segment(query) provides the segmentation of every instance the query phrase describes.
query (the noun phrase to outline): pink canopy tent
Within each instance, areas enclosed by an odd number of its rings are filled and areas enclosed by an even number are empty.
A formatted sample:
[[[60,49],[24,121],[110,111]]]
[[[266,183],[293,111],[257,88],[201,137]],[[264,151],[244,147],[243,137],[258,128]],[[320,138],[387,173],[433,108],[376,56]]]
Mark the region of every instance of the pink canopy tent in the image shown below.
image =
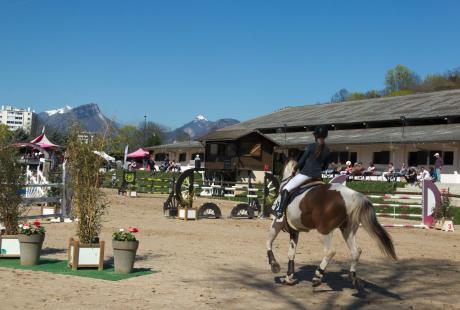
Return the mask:
[[[59,146],[53,143],[48,139],[44,133],[43,133],[29,143],[31,143],[39,146],[45,149],[47,148],[51,148],[53,147],[58,148]]]
[[[149,152],[144,150],[141,148],[140,148],[134,152],[128,154],[127,157],[130,158],[143,158],[148,156],[149,154]]]

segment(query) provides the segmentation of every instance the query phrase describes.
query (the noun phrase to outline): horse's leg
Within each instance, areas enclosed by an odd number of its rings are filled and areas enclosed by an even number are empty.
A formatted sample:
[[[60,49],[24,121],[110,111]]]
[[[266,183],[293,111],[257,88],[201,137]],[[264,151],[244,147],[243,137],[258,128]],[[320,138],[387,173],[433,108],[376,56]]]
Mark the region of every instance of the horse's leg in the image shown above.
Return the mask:
[[[272,248],[273,243],[280,231],[282,227],[282,222],[277,222],[275,218],[272,223],[271,227],[270,227],[268,239],[266,243],[267,251],[268,261],[271,267],[271,269],[273,273],[278,273],[280,270],[280,266],[279,264],[276,260],[273,253]]]
[[[288,266],[287,275],[284,280],[284,284],[291,285],[292,285],[296,284],[296,280],[294,278],[294,262],[296,251],[297,243],[298,245],[299,232],[293,230],[289,232],[290,236],[290,239],[288,253]]]
[[[358,279],[356,275],[356,267],[362,251],[362,249],[358,247],[356,240],[356,236],[357,228],[353,229],[350,225],[346,225],[345,227],[341,228],[343,238],[346,242],[351,254],[351,262],[350,273],[349,275],[352,282],[353,286],[355,286],[359,283]]]
[[[321,235],[324,247],[324,256],[320,264],[316,270],[312,281],[312,286],[315,287],[319,286],[322,283],[322,279],[327,266],[335,254],[336,253],[334,249],[332,244],[332,240],[333,232],[328,233],[330,234],[325,235]]]

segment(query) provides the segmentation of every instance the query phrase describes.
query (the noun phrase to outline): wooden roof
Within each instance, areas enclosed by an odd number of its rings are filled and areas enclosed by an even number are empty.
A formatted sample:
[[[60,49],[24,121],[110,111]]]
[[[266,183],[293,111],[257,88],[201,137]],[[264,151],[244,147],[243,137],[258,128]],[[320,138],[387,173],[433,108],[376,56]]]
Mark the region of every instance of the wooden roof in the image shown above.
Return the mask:
[[[234,141],[252,133],[255,133],[259,135],[277,145],[278,145],[278,142],[273,140],[269,135],[262,134],[262,133],[256,130],[248,129],[236,129],[234,130],[217,130],[207,134],[203,136],[198,139],[200,141],[212,142],[213,141]]]
[[[171,150],[178,149],[199,148],[204,148],[203,144],[201,142],[197,141],[181,141],[183,142],[179,142],[170,144],[166,144],[148,147],[144,148],[146,150]]]
[[[404,135],[401,127],[374,128],[362,129],[340,130],[329,131],[329,135],[327,139],[327,144],[361,144],[384,143],[409,143],[432,142],[449,142],[460,141],[460,124],[447,124],[445,125],[409,126],[404,127]],[[288,132],[285,137],[285,133],[265,134],[280,145],[285,146],[304,146],[315,141],[311,132],[298,132],[290,133]]]
[[[379,98],[337,103],[319,104],[308,105],[291,107],[218,130],[219,131],[250,129],[265,129],[282,128],[285,124],[289,127],[306,126],[311,126],[323,124],[346,124],[364,122],[398,121],[401,116],[405,116],[407,120],[445,117],[460,116],[460,90],[451,90],[402,96]]]

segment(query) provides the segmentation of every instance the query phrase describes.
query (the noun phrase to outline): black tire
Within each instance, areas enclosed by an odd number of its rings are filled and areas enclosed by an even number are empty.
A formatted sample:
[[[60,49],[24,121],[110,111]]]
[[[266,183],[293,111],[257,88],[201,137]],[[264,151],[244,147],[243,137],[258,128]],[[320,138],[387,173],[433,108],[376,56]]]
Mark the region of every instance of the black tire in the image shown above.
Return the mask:
[[[254,210],[246,203],[240,203],[233,208],[231,212],[231,217],[234,218],[245,218],[252,219],[254,216]]]
[[[189,206],[190,202],[189,201],[188,189],[190,185],[190,179],[194,172],[194,170],[192,169],[188,169],[179,175],[175,185],[175,192],[176,198],[178,202],[181,206]],[[192,192],[192,196],[194,194],[193,190]]]
[[[199,208],[198,213],[198,217],[201,218],[214,219],[218,219],[222,217],[222,214],[220,209],[216,204],[212,203],[205,203]]]

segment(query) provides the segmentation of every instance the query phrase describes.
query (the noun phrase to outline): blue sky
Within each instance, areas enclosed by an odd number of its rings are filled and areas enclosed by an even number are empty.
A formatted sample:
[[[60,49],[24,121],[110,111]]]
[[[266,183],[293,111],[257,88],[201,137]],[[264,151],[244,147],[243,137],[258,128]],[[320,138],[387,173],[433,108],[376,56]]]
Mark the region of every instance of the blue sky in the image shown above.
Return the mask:
[[[27,107],[40,111],[95,102],[107,116],[122,122],[139,122],[146,114],[148,119],[172,127],[179,126],[201,113],[211,120],[227,117],[245,120],[291,105],[300,105],[328,101],[334,92],[341,88],[358,91],[383,88],[385,71],[399,63],[406,65],[421,75],[440,72],[460,66],[460,1],[315,1],[286,1],[224,0],[202,1],[198,0],[176,1],[98,1],[0,0],[0,104]]]

